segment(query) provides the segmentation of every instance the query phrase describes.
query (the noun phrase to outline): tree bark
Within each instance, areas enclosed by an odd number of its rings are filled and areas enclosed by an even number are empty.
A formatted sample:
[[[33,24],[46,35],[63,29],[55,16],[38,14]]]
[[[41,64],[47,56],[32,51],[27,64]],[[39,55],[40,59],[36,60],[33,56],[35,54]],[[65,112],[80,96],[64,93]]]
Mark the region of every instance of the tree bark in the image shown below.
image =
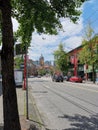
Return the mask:
[[[17,105],[17,101],[16,90],[14,78],[14,42],[13,33],[11,17],[11,0],[2,0],[2,5],[1,9],[2,17],[2,44],[3,42],[1,54],[2,76],[2,82],[3,88],[2,86],[3,96],[3,105],[4,121],[4,130],[21,130],[19,119],[18,109]]]

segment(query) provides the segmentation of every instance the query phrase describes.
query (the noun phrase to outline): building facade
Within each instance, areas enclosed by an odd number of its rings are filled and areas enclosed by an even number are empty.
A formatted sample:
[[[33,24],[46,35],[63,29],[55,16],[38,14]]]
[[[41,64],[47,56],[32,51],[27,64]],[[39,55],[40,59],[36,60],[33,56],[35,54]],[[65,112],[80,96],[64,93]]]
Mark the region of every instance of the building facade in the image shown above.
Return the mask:
[[[69,60],[68,58],[69,64],[69,70],[71,73],[71,75],[75,76],[79,76],[84,77],[85,76],[84,69],[84,65],[82,64],[80,64],[79,57],[80,56],[78,56],[80,51],[82,50],[82,46],[80,46],[74,49],[69,52],[68,51],[68,56]]]
[[[81,76],[83,78],[84,76],[86,80],[88,80],[95,81],[93,80],[97,81],[98,79],[98,67],[97,63],[93,63],[91,64],[93,65],[88,64],[84,63],[86,64],[81,64],[79,60],[79,54],[83,48],[85,46],[83,45],[82,47],[82,45],[74,49],[69,52],[68,53],[70,66],[69,64],[69,71],[70,71],[72,75],[77,76]],[[94,46],[92,46],[91,50],[90,50],[88,50],[92,52],[88,55],[91,55],[93,57],[95,55],[97,56],[98,54],[97,53],[95,54],[95,50],[97,49],[92,47]],[[96,64],[97,67],[95,68],[93,68],[94,64]],[[93,51],[93,56],[92,54]],[[87,48],[89,49],[89,47]]]

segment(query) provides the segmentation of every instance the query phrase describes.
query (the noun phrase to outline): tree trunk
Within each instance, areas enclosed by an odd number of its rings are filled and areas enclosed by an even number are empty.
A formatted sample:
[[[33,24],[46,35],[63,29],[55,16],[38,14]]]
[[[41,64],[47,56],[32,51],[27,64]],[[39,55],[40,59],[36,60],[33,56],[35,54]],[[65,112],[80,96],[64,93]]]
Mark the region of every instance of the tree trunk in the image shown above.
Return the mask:
[[[1,54],[2,70],[2,82],[3,88],[2,86],[3,96],[3,105],[4,121],[4,130],[21,130],[20,125],[18,111],[17,102],[16,91],[14,77],[14,44],[13,33],[11,17],[11,4],[10,6],[11,0],[2,0],[2,5],[1,9],[2,15],[2,42],[3,44]]]

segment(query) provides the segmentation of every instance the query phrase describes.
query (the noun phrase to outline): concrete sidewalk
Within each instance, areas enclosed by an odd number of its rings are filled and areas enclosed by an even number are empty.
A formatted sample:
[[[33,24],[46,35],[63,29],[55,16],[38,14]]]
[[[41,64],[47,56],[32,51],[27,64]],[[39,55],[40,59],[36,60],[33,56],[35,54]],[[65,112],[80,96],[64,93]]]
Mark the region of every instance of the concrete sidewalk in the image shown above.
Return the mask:
[[[39,130],[44,130],[42,126],[42,124],[41,120],[39,116],[39,114],[37,110],[36,105],[35,105],[33,97],[31,95],[30,89],[28,86],[28,119],[29,117],[28,121],[26,118],[26,114],[27,110],[26,112],[27,107],[26,104],[27,106],[26,101],[26,90],[21,89],[23,88],[18,88],[16,89],[17,95],[18,108],[20,120],[21,128],[21,130],[37,130],[41,129]]]
[[[36,114],[35,109],[37,109],[32,106],[34,106],[32,100],[34,99],[31,99],[30,95],[30,91],[28,97],[28,110],[29,108],[28,112],[29,110],[29,115],[27,115],[31,118],[28,120],[26,118],[26,90],[24,90],[21,88],[16,88],[17,98],[17,100],[19,115],[21,127],[21,130],[38,130],[37,126],[39,125],[36,124],[38,120]],[[3,130],[3,103],[2,94],[1,87],[0,89],[0,130]]]
[[[24,130],[28,130],[29,128],[28,122],[26,120],[26,116],[25,118],[26,113],[25,115],[25,108],[26,110],[25,105],[25,101],[26,91],[24,90],[21,89],[23,88],[16,88],[17,96],[18,109],[19,113],[20,121],[21,125],[21,129]],[[0,91],[0,130],[3,130],[3,102],[2,95],[2,91]]]

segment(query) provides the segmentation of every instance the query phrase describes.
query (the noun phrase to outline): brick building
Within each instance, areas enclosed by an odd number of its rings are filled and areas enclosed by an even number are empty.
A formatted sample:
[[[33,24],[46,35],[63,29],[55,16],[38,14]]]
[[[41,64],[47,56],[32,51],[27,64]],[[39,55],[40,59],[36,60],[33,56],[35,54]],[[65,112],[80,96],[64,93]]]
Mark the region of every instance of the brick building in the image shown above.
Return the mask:
[[[82,64],[80,64],[78,54],[79,56],[79,52],[82,50],[82,46],[80,46],[68,52],[68,56],[69,66],[69,71],[70,71],[72,75],[77,76],[79,76],[84,77],[85,73],[84,75],[84,65]]]

